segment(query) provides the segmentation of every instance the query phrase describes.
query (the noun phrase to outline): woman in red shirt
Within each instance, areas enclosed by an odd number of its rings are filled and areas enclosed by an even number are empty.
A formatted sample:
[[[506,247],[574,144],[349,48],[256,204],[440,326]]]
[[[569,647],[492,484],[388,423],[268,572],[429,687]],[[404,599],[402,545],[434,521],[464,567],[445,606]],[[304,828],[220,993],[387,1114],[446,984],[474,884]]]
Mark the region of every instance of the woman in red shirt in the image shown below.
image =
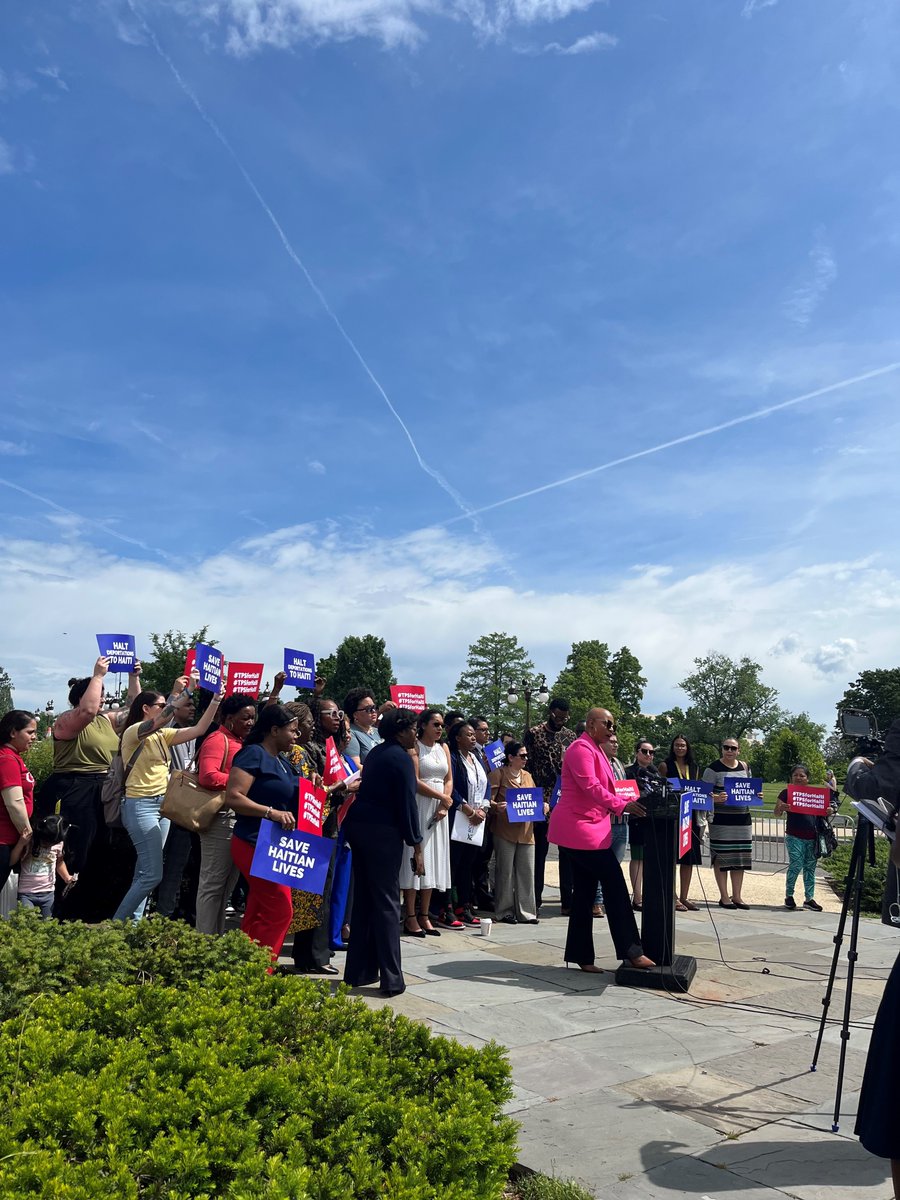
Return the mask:
[[[0,720],[0,839],[0,890],[4,887],[10,873],[10,858],[13,847],[23,838],[31,838],[30,818],[33,810],[34,779],[22,757],[32,746],[37,735],[37,723],[33,714],[23,710],[12,710]]]
[[[225,932],[226,906],[241,873],[231,858],[231,840],[235,815],[223,806],[208,828],[200,833],[201,863],[196,902],[196,930],[214,936]],[[256,701],[249,695],[233,694],[224,700],[220,709],[220,726],[204,739],[198,757],[198,783],[203,788],[224,793],[233,760],[256,721],[257,712]]]

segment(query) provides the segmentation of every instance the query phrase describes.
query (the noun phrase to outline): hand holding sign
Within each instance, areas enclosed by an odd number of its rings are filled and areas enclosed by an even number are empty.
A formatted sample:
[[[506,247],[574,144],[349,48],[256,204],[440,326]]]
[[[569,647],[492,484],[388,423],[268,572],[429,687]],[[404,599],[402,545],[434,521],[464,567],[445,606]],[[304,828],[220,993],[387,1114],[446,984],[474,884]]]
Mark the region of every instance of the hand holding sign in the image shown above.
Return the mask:
[[[315,659],[311,653],[284,648],[284,673],[287,683],[297,688],[311,689],[315,688]]]
[[[761,807],[763,803],[762,788],[762,779],[733,776],[726,776],[724,781],[725,787],[725,805],[733,807],[739,806],[754,807]]]
[[[806,815],[823,816],[828,814],[831,802],[831,790],[827,787],[818,787],[806,785],[800,786],[789,785],[787,789],[787,807],[789,811]]]
[[[97,634],[96,638],[101,655],[107,659],[109,669],[115,673],[131,673],[135,660],[135,639],[133,635],[121,634]]]
[[[507,819],[512,823],[523,823],[543,820],[543,790],[539,788],[507,788],[505,794]]]
[[[250,872],[251,876],[318,895],[323,894],[334,844],[332,840],[299,831],[286,832],[276,824],[274,818],[285,815],[273,810],[272,820],[262,820]]]
[[[199,673],[199,686],[205,690],[215,693],[219,693],[222,685],[224,670],[224,661],[222,651],[209,645],[198,644],[196,648],[196,668]]]

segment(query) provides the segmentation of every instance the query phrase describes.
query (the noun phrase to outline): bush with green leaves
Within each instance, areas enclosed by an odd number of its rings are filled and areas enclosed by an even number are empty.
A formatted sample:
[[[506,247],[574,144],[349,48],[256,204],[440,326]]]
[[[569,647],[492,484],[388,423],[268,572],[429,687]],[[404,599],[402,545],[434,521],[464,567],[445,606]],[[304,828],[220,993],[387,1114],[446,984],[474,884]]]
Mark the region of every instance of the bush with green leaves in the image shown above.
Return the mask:
[[[254,978],[219,975],[214,988],[195,983],[181,989],[157,984],[76,988],[67,995],[35,995],[21,1015],[0,1025],[0,1200],[25,1196],[87,1200],[113,1195],[118,1200],[404,1200],[499,1200],[516,1153],[515,1124],[499,1112],[510,1093],[508,1063],[497,1045],[474,1049],[432,1035],[425,1027],[384,1008],[377,1011],[311,980],[260,975]]]
[[[152,982],[171,984],[206,981],[222,972],[249,971],[249,978],[265,970],[269,963],[269,954],[236,930],[219,939],[201,935],[184,923],[153,917],[135,924],[109,923],[94,927],[75,922],[62,923],[42,919],[36,909],[18,908],[7,921],[0,921],[0,1021],[21,1012],[30,997],[39,993],[65,993],[72,987],[112,983],[133,984]]]
[[[874,867],[866,860],[861,897],[860,912],[880,916],[889,863],[890,844],[884,837],[875,838],[875,853],[876,861]],[[820,861],[841,897],[844,896],[852,851],[852,841],[839,844],[828,858]]]
[[[36,789],[53,773],[53,761],[54,757],[53,742],[51,738],[40,738],[27,752],[25,756],[26,763],[35,781]]]
[[[537,1173],[522,1177],[517,1181],[515,1190],[516,1200],[593,1200],[592,1194],[572,1180],[564,1180]]]

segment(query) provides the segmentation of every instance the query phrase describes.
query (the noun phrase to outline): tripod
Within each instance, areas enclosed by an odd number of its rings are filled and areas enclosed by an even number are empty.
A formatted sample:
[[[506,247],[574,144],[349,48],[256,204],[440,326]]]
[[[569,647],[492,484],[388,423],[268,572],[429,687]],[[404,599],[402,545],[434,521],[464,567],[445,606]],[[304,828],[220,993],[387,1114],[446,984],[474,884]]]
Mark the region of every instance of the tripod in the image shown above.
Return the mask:
[[[858,957],[857,949],[862,891],[866,858],[873,867],[875,863],[874,825],[861,814],[854,839],[844,897],[836,934],[833,939],[835,948],[823,1003],[823,1010],[810,1071],[816,1071],[833,990],[848,911],[852,905],[852,914],[849,949],[847,955],[848,967],[841,1033],[841,1041],[832,1132],[837,1133],[839,1129],[840,1108],[847,1047],[850,1035],[849,1026],[855,965]]]

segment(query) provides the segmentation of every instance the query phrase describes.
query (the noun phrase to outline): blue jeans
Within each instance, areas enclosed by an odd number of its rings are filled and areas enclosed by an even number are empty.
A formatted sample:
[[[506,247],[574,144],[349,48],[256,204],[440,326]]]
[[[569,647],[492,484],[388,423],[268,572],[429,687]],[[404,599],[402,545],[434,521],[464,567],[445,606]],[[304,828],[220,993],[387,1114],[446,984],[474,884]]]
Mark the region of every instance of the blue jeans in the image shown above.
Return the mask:
[[[611,848],[618,863],[623,862],[628,838],[628,827],[626,822],[612,824],[612,837]],[[597,892],[595,898],[595,904],[603,904],[603,897],[602,886],[598,883]]]
[[[132,884],[114,915],[113,920],[139,919],[143,916],[148,896],[160,882],[163,875],[163,851],[170,824],[169,820],[160,817],[160,809],[163,799],[162,795],[148,798],[125,798],[121,808],[122,822],[134,845],[137,855],[137,862]]]
[[[56,893],[52,892],[27,894],[23,893],[19,893],[17,898],[20,904],[25,907],[33,907],[39,909],[43,918],[51,918]]]

